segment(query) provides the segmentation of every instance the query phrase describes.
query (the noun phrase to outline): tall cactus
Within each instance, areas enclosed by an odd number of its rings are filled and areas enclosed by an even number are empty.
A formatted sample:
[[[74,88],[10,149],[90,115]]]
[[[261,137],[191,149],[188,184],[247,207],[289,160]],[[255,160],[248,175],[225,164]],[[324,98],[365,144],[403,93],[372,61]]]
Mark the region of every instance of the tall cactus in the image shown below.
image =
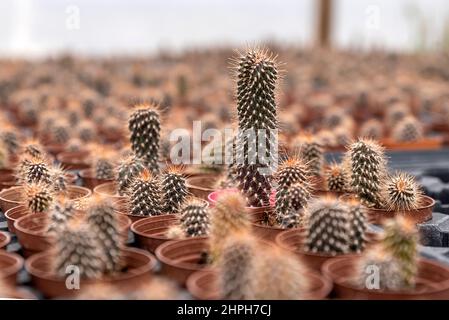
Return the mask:
[[[277,156],[277,133],[278,126],[277,119],[277,107],[275,97],[275,91],[279,76],[277,63],[274,57],[266,51],[255,49],[257,50],[249,50],[243,55],[237,58],[237,108],[239,132],[237,147],[237,153],[236,178],[239,188],[247,198],[247,203],[251,206],[261,206],[268,205],[271,191],[271,172],[273,162]],[[264,157],[266,161],[261,161]]]
[[[164,173],[162,177],[162,187],[164,207],[163,210],[166,214],[177,213],[183,204],[186,199],[188,192],[186,184],[186,180],[184,176],[182,168],[171,166]]]

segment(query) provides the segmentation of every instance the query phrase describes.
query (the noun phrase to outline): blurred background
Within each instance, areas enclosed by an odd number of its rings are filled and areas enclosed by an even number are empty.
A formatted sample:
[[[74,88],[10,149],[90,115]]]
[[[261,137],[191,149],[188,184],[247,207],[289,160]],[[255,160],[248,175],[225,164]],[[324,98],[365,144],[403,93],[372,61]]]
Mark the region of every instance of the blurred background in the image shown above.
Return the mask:
[[[166,50],[190,49],[206,46],[237,46],[270,40],[278,43],[310,46],[317,42],[317,25],[319,21],[319,0],[188,0],[110,0],[106,1],[78,0],[69,1],[51,0],[1,0],[0,5],[0,56],[35,56],[52,55],[67,51],[85,54],[136,54]],[[449,46],[449,2],[445,0],[332,0],[329,15],[331,43],[338,48],[361,48],[366,49],[379,48],[398,51],[435,50],[443,49]]]

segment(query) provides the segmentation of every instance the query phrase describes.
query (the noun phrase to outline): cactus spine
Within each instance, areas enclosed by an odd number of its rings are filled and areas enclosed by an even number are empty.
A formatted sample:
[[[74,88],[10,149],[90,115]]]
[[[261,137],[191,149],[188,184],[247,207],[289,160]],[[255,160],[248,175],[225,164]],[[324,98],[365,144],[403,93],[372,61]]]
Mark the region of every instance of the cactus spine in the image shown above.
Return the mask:
[[[345,254],[349,252],[349,226],[348,207],[344,204],[339,202],[335,199],[329,198],[324,198],[320,199],[317,199],[308,205],[308,224],[306,242],[306,250],[313,253],[319,253],[329,255]]]
[[[343,165],[338,164],[334,163],[327,168],[325,172],[325,177],[328,191],[337,192],[343,193],[348,190],[349,178],[347,173]]]
[[[312,135],[300,135],[296,140],[295,145],[299,146],[300,155],[307,164],[309,168],[312,175],[319,176],[321,175],[324,161],[324,155],[322,146],[318,140]]]
[[[414,177],[406,173],[400,172],[390,176],[386,180],[385,185],[383,189],[383,197],[387,206],[387,209],[391,211],[406,211],[413,210],[419,207],[421,202],[422,196],[422,192],[416,182]]]
[[[27,206],[32,213],[38,213],[45,212],[49,210],[52,204],[53,200],[53,196],[47,185],[40,183],[32,183],[25,185],[24,192],[24,196]]]
[[[350,234],[349,232],[350,240],[350,249],[352,252],[359,253],[363,251],[365,247],[366,243],[366,232],[367,228],[366,211],[365,206],[361,205],[359,201],[355,199],[352,199],[346,203],[349,208],[349,222]]]
[[[207,204],[202,201],[194,199],[191,199],[185,203],[180,212],[181,217],[180,218],[181,224],[186,236],[191,237],[204,236],[208,235],[209,231],[209,214]]]
[[[364,205],[380,207],[382,202],[381,197],[382,182],[386,174],[386,162],[383,150],[375,141],[363,139],[360,140],[350,145],[346,156],[346,160],[350,167],[351,172],[350,181],[350,187],[360,198]]]
[[[135,177],[137,177],[145,168],[144,164],[140,159],[133,155],[132,155],[122,160],[117,169],[117,173],[118,191],[120,195],[124,195],[132,183]]]
[[[142,159],[150,170],[154,173],[159,173],[159,157],[160,135],[161,126],[160,121],[160,114],[158,108],[154,105],[149,106],[147,105],[137,105],[135,110],[132,114],[129,119],[128,127],[131,133],[130,140],[132,145],[132,149],[136,156]]]
[[[277,141],[273,141],[273,135],[278,128],[277,119],[277,108],[275,98],[275,91],[278,79],[278,70],[275,58],[265,51],[257,50],[248,50],[245,55],[240,56],[237,60],[237,110],[239,131],[237,149],[236,180],[239,188],[247,198],[247,203],[251,206],[261,206],[268,205],[271,191],[271,169],[270,165],[277,154]],[[270,164],[260,162],[261,155],[267,158]],[[260,146],[264,146],[265,154],[260,154],[261,150]],[[266,137],[259,134],[262,130]]]
[[[182,169],[175,167],[169,167],[163,175],[162,180],[162,188],[164,205],[163,212],[166,213],[177,213],[184,202],[188,193],[186,184],[186,180],[182,172]]]
[[[144,169],[140,175],[135,179],[131,185],[129,192],[129,196],[131,205],[131,209],[130,211],[132,215],[140,215],[149,216],[160,215],[162,212],[162,194],[160,182],[156,176],[155,176],[146,169]]]

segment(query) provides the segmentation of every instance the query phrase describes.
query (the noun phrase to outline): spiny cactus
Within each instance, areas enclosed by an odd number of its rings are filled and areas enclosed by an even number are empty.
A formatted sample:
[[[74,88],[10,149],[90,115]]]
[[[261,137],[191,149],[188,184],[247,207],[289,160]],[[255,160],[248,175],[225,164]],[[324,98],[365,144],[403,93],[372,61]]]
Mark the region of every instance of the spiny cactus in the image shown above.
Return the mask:
[[[94,175],[96,179],[113,180],[115,177],[115,164],[114,159],[116,155],[112,150],[94,144],[90,146],[94,155],[92,159]]]
[[[385,250],[390,253],[400,266],[400,275],[408,286],[414,286],[417,272],[418,256],[418,248],[419,234],[413,222],[401,216],[398,216],[394,219],[388,220],[384,225],[384,235],[381,243]]]
[[[50,137],[52,142],[58,144],[66,144],[69,140],[71,135],[69,131],[70,131],[68,124],[64,121],[59,121],[51,128]]]
[[[359,134],[360,137],[365,138],[377,140],[379,140],[383,137],[384,133],[384,129],[383,124],[382,122],[376,119],[371,119],[363,123],[363,124],[360,129]]]
[[[278,192],[276,196],[276,219],[278,224],[283,228],[290,228],[297,227],[303,224],[303,220],[304,214],[303,210],[306,206],[312,195],[311,193],[312,189],[308,183],[295,183],[287,189],[283,189]]]
[[[112,202],[106,198],[95,196],[91,201],[87,209],[87,220],[91,228],[98,238],[100,244],[105,256],[105,273],[112,273],[120,271],[123,263],[121,252],[122,240],[119,231],[119,225],[117,215],[115,208]]]
[[[401,120],[393,129],[392,135],[393,139],[399,142],[411,142],[421,140],[423,137],[423,129],[422,125],[416,118],[412,116],[408,116]]]
[[[42,145],[37,141],[33,140],[29,140],[24,143],[24,148],[23,146],[22,154],[35,158],[44,158],[46,154],[46,153]]]
[[[51,179],[51,187],[52,185],[54,191],[57,192],[66,192],[68,183],[67,178],[67,174],[65,170],[60,166],[58,165],[59,166],[54,166],[50,167],[49,171]]]
[[[258,300],[296,300],[302,298],[304,293],[309,288],[309,283],[305,274],[306,271],[299,260],[288,252],[285,252],[278,248],[274,247],[272,248],[263,248],[263,254],[257,254],[256,263],[253,274],[254,280],[255,294],[254,298]]]
[[[177,213],[184,202],[188,193],[185,176],[184,177],[182,168],[171,166],[163,173],[162,179],[162,183],[163,201],[164,205],[163,212],[171,214],[172,213]]]
[[[367,241],[366,236],[367,227],[366,208],[356,199],[351,199],[345,203],[349,208],[349,225],[350,249],[352,252],[359,253],[363,251],[365,247]]]
[[[340,146],[346,146],[352,142],[353,136],[350,128],[344,127],[339,127],[334,130],[334,132],[335,136],[337,145]]]
[[[161,127],[160,120],[160,114],[157,105],[137,105],[134,112],[132,114],[129,119],[128,127],[131,133],[130,140],[134,153],[145,162],[146,166],[154,173],[159,173],[159,156],[160,134]]]
[[[349,226],[350,228],[348,214],[349,208],[344,204],[335,199],[329,198],[317,199],[308,205],[308,220],[306,242],[306,250],[313,253],[319,253],[329,255],[345,254],[349,252]]]
[[[305,162],[301,158],[297,157],[290,157],[283,161],[280,165],[275,175],[278,186],[278,190],[283,189],[288,189],[292,185],[298,183],[307,183],[310,178],[310,172]]]
[[[74,202],[69,199],[65,196],[59,195],[55,200],[51,206],[50,210],[50,222],[48,228],[48,232],[54,233],[58,233],[62,231],[66,228],[69,221],[73,218],[75,211],[75,207]]]
[[[23,168],[24,180],[27,183],[43,183],[48,185],[52,183],[50,170],[45,160],[38,158],[32,158],[26,163],[24,163],[25,167]]]
[[[145,168],[144,164],[141,159],[140,159],[134,155],[130,155],[123,159],[120,163],[117,169],[117,173],[118,191],[120,195],[124,195],[131,184],[134,178],[140,174]]]
[[[344,109],[340,107],[332,107],[325,111],[323,122],[325,128],[332,129],[334,129],[342,125],[345,120],[346,116],[347,117],[346,113]]]
[[[24,186],[23,196],[22,196],[25,201],[27,206],[32,213],[36,213],[47,212],[50,208],[52,204],[54,197],[48,185],[41,183],[29,183]]]
[[[360,139],[358,141],[350,145],[346,155],[347,159],[346,160],[351,171],[350,176],[350,187],[360,198],[363,204],[367,206],[372,206],[381,207],[382,202],[381,197],[382,182],[386,174],[386,162],[383,150],[374,140]]]
[[[20,146],[18,134],[15,132],[13,127],[7,127],[3,127],[1,132],[0,135],[1,139],[8,149],[8,153],[12,154],[16,153]]]
[[[344,193],[348,190],[349,181],[349,177],[346,171],[344,165],[335,163],[330,165],[325,171],[325,177],[328,191]]]
[[[186,233],[183,227],[179,224],[175,224],[175,225],[170,226],[165,233],[165,236],[169,239],[182,239],[186,237]]]
[[[407,211],[416,209],[420,206],[422,199],[422,191],[412,175],[403,172],[399,172],[395,174],[388,176],[383,187],[383,198],[387,209],[391,211]]]
[[[255,244],[255,240],[251,237],[244,235],[233,235],[224,241],[222,256],[221,255],[217,262],[218,266],[218,280],[221,299],[244,300],[255,299],[254,277],[255,257],[256,251]]]
[[[206,203],[202,201],[192,198],[187,201],[182,207],[180,211],[180,219],[182,227],[184,230],[186,235],[190,237],[204,236],[208,235],[209,231],[209,211]]]
[[[248,51],[236,59],[237,79],[237,108],[239,132],[236,145],[237,149],[236,180],[239,188],[247,198],[248,206],[261,206],[268,205],[271,192],[271,166],[277,155],[277,137],[273,137],[278,127],[277,120],[277,109],[275,97],[275,92],[278,79],[278,70],[276,58],[264,51],[256,49]],[[262,129],[266,137],[258,134]],[[268,163],[262,163],[262,157],[266,159]],[[264,150],[265,154],[260,153]]]
[[[129,195],[131,208],[130,213],[134,215],[153,216],[162,214],[163,205],[162,202],[162,195],[161,185],[158,177],[149,172],[146,168],[134,180],[131,185],[129,191]]]
[[[97,279],[102,276],[104,268],[103,256],[99,246],[97,238],[94,232],[85,227],[77,226],[76,228],[72,227],[67,228],[62,232],[58,234],[58,238],[56,244],[56,249],[54,257],[54,264],[53,266],[55,273],[61,277],[65,278],[70,270],[67,268],[74,266],[78,268],[80,276],[87,279]]]
[[[402,120],[410,114],[410,109],[405,105],[400,103],[396,103],[387,110],[386,115],[386,119],[387,125],[389,128],[393,128]]]
[[[77,129],[77,134],[80,140],[84,142],[84,143],[88,143],[94,141],[96,137],[96,134],[95,127],[92,122],[88,121],[84,121],[79,124],[79,125]]]
[[[357,272],[358,276],[355,280],[355,284],[362,288],[374,288],[382,290],[397,291],[404,290],[409,288],[405,280],[401,275],[401,271],[400,266],[391,254],[381,246],[377,245],[368,250],[362,257],[357,266]],[[378,283],[372,283],[372,276],[374,270],[378,271]],[[372,286],[378,284],[378,286]]]
[[[245,208],[246,202],[242,195],[236,191],[231,193],[223,194],[218,200],[215,206],[211,209],[210,218],[211,225],[210,228],[210,245],[211,249],[210,251],[213,257],[216,257],[220,254],[224,239],[228,238],[231,232],[246,231],[250,230],[251,226],[249,218]]]
[[[308,134],[309,135],[301,135],[295,139],[295,145],[299,147],[299,151],[302,158],[307,164],[309,168],[312,175],[320,176],[321,174],[324,161],[324,155],[322,146],[317,138],[312,135]]]

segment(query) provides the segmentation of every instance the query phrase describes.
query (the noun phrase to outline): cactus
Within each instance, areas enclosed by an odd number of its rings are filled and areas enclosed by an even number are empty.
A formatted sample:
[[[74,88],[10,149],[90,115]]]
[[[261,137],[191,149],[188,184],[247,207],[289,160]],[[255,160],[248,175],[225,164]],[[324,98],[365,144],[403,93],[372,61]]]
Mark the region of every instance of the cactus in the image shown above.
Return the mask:
[[[27,206],[32,213],[36,213],[47,212],[50,208],[52,204],[54,196],[48,186],[42,183],[29,183],[24,186],[23,194],[22,197],[25,201]]]
[[[384,184],[383,191],[383,197],[386,207],[390,211],[408,211],[416,209],[420,206],[422,199],[422,191],[412,175],[402,172],[398,172],[398,173],[388,176]]]
[[[223,252],[217,262],[218,266],[218,280],[221,299],[244,300],[249,300],[255,298],[254,278],[253,274],[255,265],[255,258],[256,250],[253,238],[246,235],[240,235],[234,234],[226,240],[223,246]]]
[[[69,127],[68,124],[67,125],[65,121],[58,121],[51,129],[50,135],[51,139],[52,142],[58,144],[65,144],[69,141],[70,137]]]
[[[324,127],[328,129],[334,129],[341,126],[343,124],[347,117],[346,113],[344,109],[340,107],[332,107],[327,110],[326,110],[323,121]]]
[[[350,129],[346,127],[339,127],[335,129],[334,130],[335,137],[336,141],[336,144],[339,146],[346,146],[350,144],[353,139],[353,135],[352,134],[351,129]]]
[[[303,223],[303,217],[304,215],[302,210],[305,208],[312,195],[311,192],[312,189],[308,183],[295,183],[287,189],[280,190],[276,195],[276,219],[278,224],[283,228],[291,228],[301,226]]]
[[[66,192],[68,183],[67,178],[67,174],[63,168],[61,166],[57,165],[58,166],[54,166],[50,167],[49,171],[51,179],[51,187],[52,185],[54,191],[57,192]]]
[[[182,239],[186,237],[186,234],[184,229],[183,226],[179,225],[180,224],[177,224],[170,226],[165,233],[165,236],[169,239]]]
[[[105,257],[105,273],[112,273],[120,271],[123,264],[123,260],[121,254],[122,239],[120,235],[117,214],[114,205],[106,198],[95,196],[91,201],[87,209],[87,220],[91,228],[98,238]]]
[[[411,116],[407,116],[398,123],[393,129],[392,136],[395,141],[402,142],[412,142],[420,140],[423,138],[423,129],[422,125],[415,117]]]
[[[69,199],[65,196],[59,195],[55,200],[51,206],[50,211],[50,222],[48,228],[48,232],[57,234],[62,231],[66,228],[69,221],[73,218],[75,211],[75,207],[74,202]]]
[[[153,216],[162,214],[163,205],[162,204],[162,191],[160,182],[158,178],[146,169],[144,169],[136,178],[131,185],[129,191],[129,195],[131,207],[130,213],[133,215]]]
[[[360,129],[359,134],[360,137],[365,138],[376,140],[381,140],[379,139],[383,138],[384,133],[384,129],[383,124],[382,122],[376,119],[371,119],[363,123],[363,124]]]
[[[137,105],[135,110],[132,114],[129,119],[128,127],[131,133],[130,140],[133,152],[144,161],[147,167],[154,173],[159,173],[159,156],[160,134],[161,125],[160,124],[160,114],[157,106],[153,104],[154,105]]]
[[[182,168],[171,166],[164,172],[162,179],[162,183],[163,201],[164,205],[163,212],[169,214],[173,213],[177,213],[184,202],[188,193],[185,176],[184,177]]]
[[[38,142],[34,140],[30,140],[25,142],[22,152],[22,154],[29,156],[33,158],[44,158],[46,154],[45,150],[44,150],[42,145]]]
[[[325,178],[328,191],[343,193],[347,191],[349,183],[349,178],[347,173],[343,165],[335,163],[329,166],[325,171]]]
[[[265,51],[257,50],[247,50],[246,54],[237,58],[237,109],[239,130],[237,148],[236,180],[239,188],[247,199],[248,206],[261,206],[268,205],[271,192],[271,165],[277,154],[277,141],[273,141],[273,134],[278,127],[277,120],[277,108],[275,98],[275,92],[278,79],[278,68],[274,57]],[[261,142],[261,131],[266,134],[265,140]],[[267,159],[269,163],[261,163],[261,157]],[[260,154],[262,145],[266,154]]]
[[[324,161],[324,157],[323,150],[322,146],[317,138],[312,135],[308,134],[309,135],[301,135],[295,139],[295,143],[299,148],[300,155],[302,159],[306,162],[310,170],[310,174],[320,176],[321,174]]]
[[[366,243],[366,232],[367,228],[366,208],[356,199],[351,199],[345,203],[349,208],[349,220],[350,230],[349,234],[350,240],[350,251],[352,252],[359,253],[363,251],[365,247]]]
[[[349,165],[351,173],[350,176],[350,187],[360,198],[364,205],[369,206],[381,207],[382,202],[381,197],[382,183],[386,173],[386,162],[383,150],[374,140],[360,139],[358,141],[350,145],[346,155],[347,159],[345,160]]]
[[[385,118],[386,116],[386,121],[387,125],[389,128],[393,128],[402,120],[410,114],[410,110],[409,109],[406,105],[398,103],[396,103],[388,109]]]
[[[382,246],[377,245],[373,247],[365,253],[357,265],[357,272],[358,276],[355,280],[355,284],[362,288],[373,288],[383,290],[398,291],[410,288],[403,277],[402,279],[400,266],[390,253],[385,250]],[[373,268],[379,272],[376,278],[380,282],[376,283],[372,283],[372,277],[370,277],[373,273]]]
[[[208,235],[209,231],[209,214],[207,204],[202,201],[193,198],[187,201],[183,206],[180,211],[180,219],[182,227],[185,233],[189,237],[193,237],[204,236]]]
[[[296,300],[302,298],[303,294],[307,291],[309,284],[305,275],[306,271],[299,260],[289,252],[285,252],[279,248],[274,247],[272,248],[263,248],[264,254],[257,255],[255,261],[256,266],[253,273],[254,280],[255,294],[254,298],[258,300]]]
[[[9,127],[7,126],[3,128],[0,134],[0,136],[2,141],[6,146],[10,154],[15,154],[18,150],[20,146],[19,141],[19,137],[17,133],[15,132],[13,127]]]
[[[28,162],[24,162],[24,167],[20,170],[23,170],[23,180],[27,183],[43,183],[49,185],[52,183],[51,177],[51,173],[48,165],[45,160],[38,158],[31,158]]]
[[[298,183],[307,183],[310,178],[310,172],[308,167],[301,158],[297,157],[290,157],[283,161],[280,165],[275,175],[278,186],[278,190],[284,189],[288,189],[292,185]]]
[[[145,168],[144,163],[139,158],[134,155],[130,155],[122,160],[119,165],[117,169],[117,173],[118,191],[120,195],[124,195],[132,183],[134,178],[140,174]]]
[[[246,203],[245,200],[241,194],[236,192],[223,194],[218,200],[215,206],[211,209],[210,218],[211,225],[210,226],[210,250],[212,257],[216,258],[220,255],[223,242],[231,233],[239,231],[249,231],[251,227],[249,218],[245,208]]]
[[[384,226],[384,235],[381,243],[384,249],[392,255],[399,265],[400,269],[400,275],[406,284],[408,286],[412,287],[415,283],[417,271],[418,257],[418,248],[419,234],[413,222],[401,216],[397,216],[395,219],[391,219],[386,222]]]
[[[344,254],[350,252],[349,243],[349,209],[346,205],[331,198],[316,199],[316,200],[309,204],[308,209],[308,216],[307,233],[305,247],[308,252],[330,255]]]
[[[100,279],[103,273],[104,265],[103,256],[98,243],[97,236],[88,228],[81,226],[76,227],[69,227],[64,230],[64,232],[58,234],[58,238],[56,244],[56,251],[55,251],[53,268],[55,273],[61,277],[65,278],[69,267],[74,266],[78,268],[81,278],[90,279]]]

